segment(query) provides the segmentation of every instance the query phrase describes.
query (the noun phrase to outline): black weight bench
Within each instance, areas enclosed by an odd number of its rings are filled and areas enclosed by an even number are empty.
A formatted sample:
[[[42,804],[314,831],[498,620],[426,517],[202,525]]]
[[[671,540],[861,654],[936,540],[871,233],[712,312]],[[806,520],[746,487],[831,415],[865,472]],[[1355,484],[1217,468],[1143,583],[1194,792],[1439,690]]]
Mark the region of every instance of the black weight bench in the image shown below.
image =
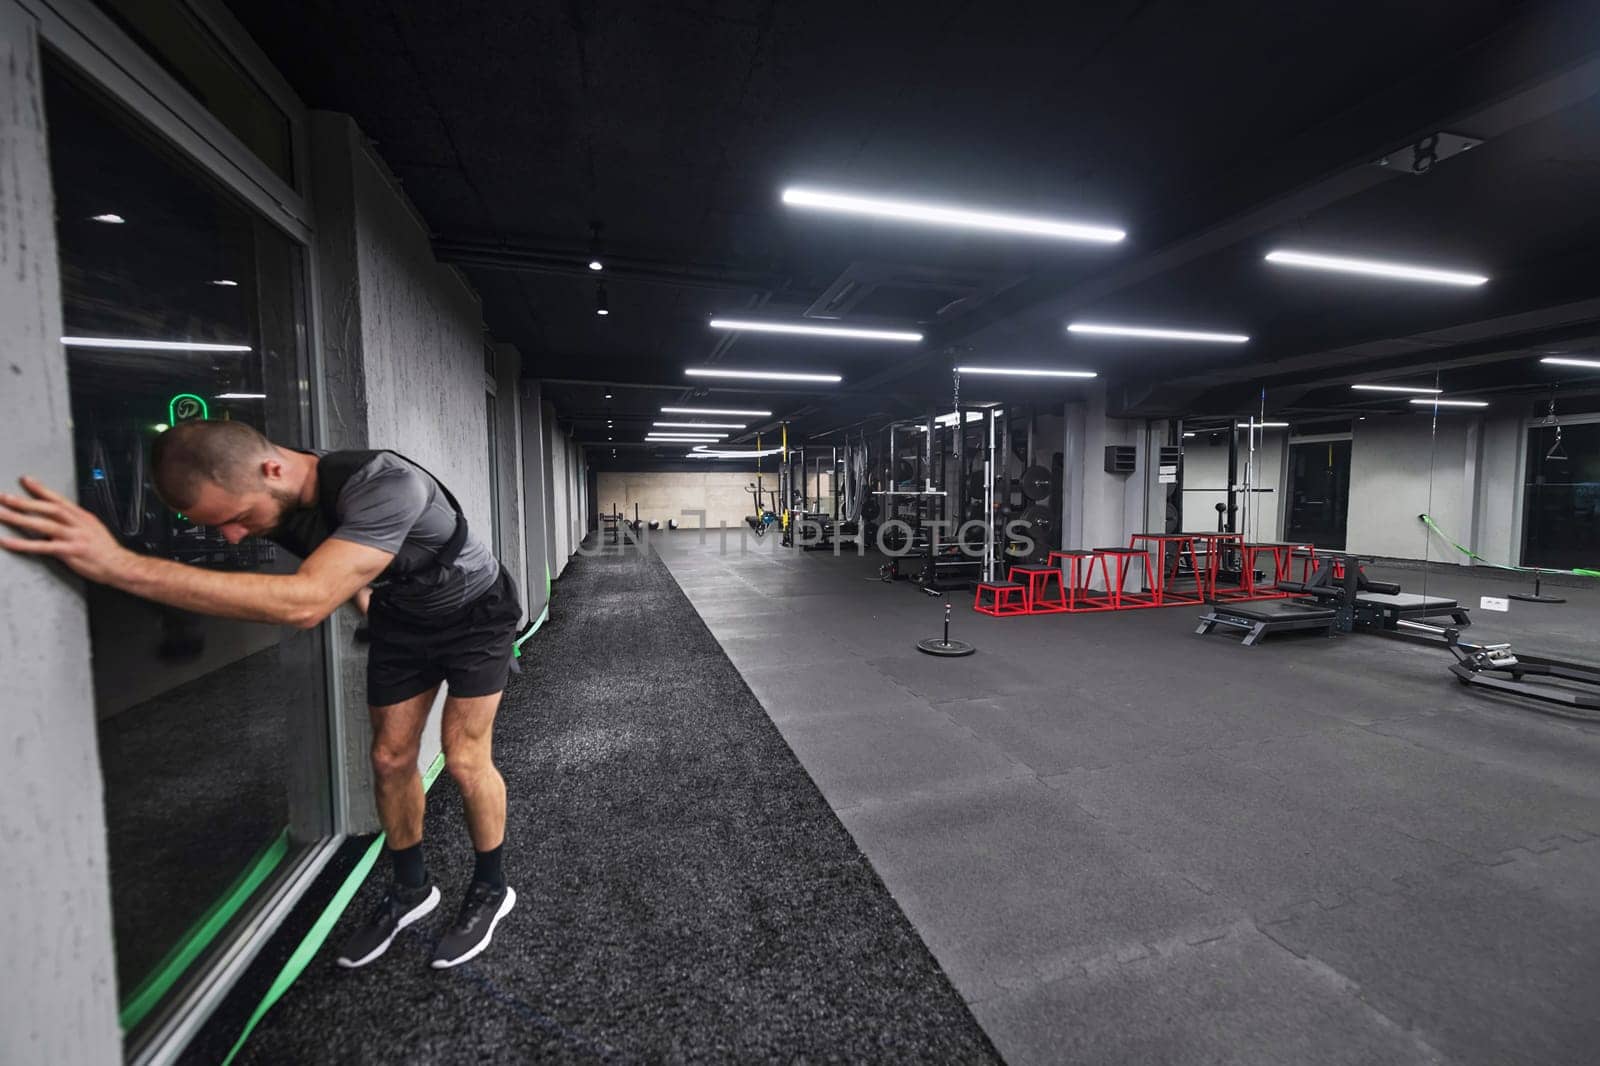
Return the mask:
[[[1257,602],[1225,603],[1209,603],[1209,613],[1201,616],[1196,635],[1208,634],[1219,626],[1247,631],[1241,641],[1243,646],[1253,646],[1266,634],[1298,630],[1322,630],[1331,637],[1338,613],[1334,608],[1279,599]]]
[[[1422,619],[1449,616],[1458,627],[1471,625],[1467,610],[1454,599],[1397,592],[1361,592],[1354,601],[1359,622],[1377,622],[1383,630],[1398,630],[1400,619]]]

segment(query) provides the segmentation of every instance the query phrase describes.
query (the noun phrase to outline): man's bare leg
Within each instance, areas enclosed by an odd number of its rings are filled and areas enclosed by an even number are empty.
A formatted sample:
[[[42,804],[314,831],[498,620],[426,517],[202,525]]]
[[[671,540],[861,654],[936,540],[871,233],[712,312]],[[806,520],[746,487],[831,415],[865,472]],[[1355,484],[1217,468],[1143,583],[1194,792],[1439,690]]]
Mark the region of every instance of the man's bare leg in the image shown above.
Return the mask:
[[[381,823],[387,835],[387,846],[392,850],[402,850],[418,844],[422,839],[425,796],[418,764],[421,738],[428,714],[438,691],[438,685],[398,704],[368,707],[373,733],[371,752],[375,799]]]
[[[442,718],[442,742],[447,768],[456,782],[463,797],[469,833],[476,853],[491,852],[503,844],[506,815],[506,791],[503,779],[494,765],[492,755],[492,729],[502,693],[476,697],[447,697]]]
[[[488,947],[496,926],[516,904],[516,891],[507,884],[501,860],[506,818],[506,788],[492,760],[492,727],[502,694],[472,697],[447,697],[442,723],[442,740],[447,767],[462,794],[475,854],[474,874],[456,923],[438,942],[432,967],[447,968],[469,961]]]
[[[375,798],[394,868],[395,881],[367,922],[350,934],[338,956],[339,965],[349,968],[365,966],[383,955],[401,931],[425,917],[438,906],[442,893],[428,882],[421,855],[425,798],[418,762],[421,735],[438,689],[437,685],[413,697],[393,705],[369,706],[373,732],[371,751]]]

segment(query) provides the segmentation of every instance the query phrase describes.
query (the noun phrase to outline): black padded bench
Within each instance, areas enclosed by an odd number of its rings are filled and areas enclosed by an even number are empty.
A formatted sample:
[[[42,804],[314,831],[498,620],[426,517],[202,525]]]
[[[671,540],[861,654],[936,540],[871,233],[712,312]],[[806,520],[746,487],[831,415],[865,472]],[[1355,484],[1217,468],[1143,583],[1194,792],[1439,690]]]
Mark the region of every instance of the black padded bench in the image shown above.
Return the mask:
[[[1458,627],[1471,625],[1467,610],[1454,599],[1399,592],[1381,593],[1363,591],[1357,595],[1355,602],[1358,618],[1363,621],[1376,620],[1383,629],[1397,629],[1400,619],[1422,619],[1448,615]]]
[[[1210,633],[1218,626],[1247,631],[1241,641],[1243,646],[1253,646],[1266,634],[1296,630],[1322,630],[1331,637],[1338,612],[1332,608],[1280,599],[1256,602],[1226,603],[1211,603],[1209,612],[1201,617],[1196,633],[1202,635]]]

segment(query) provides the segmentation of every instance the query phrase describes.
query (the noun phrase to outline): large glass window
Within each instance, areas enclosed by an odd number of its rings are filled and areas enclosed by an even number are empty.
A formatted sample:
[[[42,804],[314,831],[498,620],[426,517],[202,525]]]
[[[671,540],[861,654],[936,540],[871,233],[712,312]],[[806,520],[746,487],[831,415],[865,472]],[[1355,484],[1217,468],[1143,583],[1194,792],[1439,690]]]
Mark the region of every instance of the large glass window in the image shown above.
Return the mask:
[[[268,167],[292,186],[294,182],[290,121],[285,114],[235,61],[183,0],[95,0],[96,4]]]
[[[248,421],[284,445],[309,445],[303,250],[221,190],[53,60],[46,69],[46,101],[57,223],[78,494],[129,548],[209,568],[239,571],[289,571],[297,562],[263,541],[233,545],[166,508],[154,493],[148,470],[150,443],[172,422],[205,417]],[[118,982],[126,1029],[148,1025],[216,946],[287,855],[302,842],[329,832],[325,817],[305,803],[307,745],[289,743],[294,735],[326,738],[321,634],[215,619],[163,607],[102,587],[87,588],[91,641],[83,666],[93,672],[107,823]]]
[[[1322,548],[1342,550],[1345,546],[1347,524],[1352,446],[1350,439],[1291,444],[1289,455],[1289,494],[1286,537],[1288,541],[1313,543]]]
[[[1600,423],[1589,422],[1556,427],[1543,425],[1529,429],[1524,494],[1522,565],[1565,569],[1600,567]]]

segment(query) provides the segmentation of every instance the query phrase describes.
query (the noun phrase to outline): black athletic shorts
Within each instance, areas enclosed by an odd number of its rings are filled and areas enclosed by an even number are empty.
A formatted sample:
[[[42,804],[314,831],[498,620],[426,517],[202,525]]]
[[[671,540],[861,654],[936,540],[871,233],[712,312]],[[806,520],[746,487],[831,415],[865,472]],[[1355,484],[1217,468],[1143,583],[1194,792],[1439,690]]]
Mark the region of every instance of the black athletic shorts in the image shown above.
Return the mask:
[[[380,597],[375,596],[369,614],[370,643],[367,666],[367,697],[369,705],[386,706],[404,701],[446,681],[451,696],[474,697],[503,691],[512,665],[513,645],[522,612],[515,586],[502,567],[495,583],[475,600],[454,613],[421,619],[383,608]]]

